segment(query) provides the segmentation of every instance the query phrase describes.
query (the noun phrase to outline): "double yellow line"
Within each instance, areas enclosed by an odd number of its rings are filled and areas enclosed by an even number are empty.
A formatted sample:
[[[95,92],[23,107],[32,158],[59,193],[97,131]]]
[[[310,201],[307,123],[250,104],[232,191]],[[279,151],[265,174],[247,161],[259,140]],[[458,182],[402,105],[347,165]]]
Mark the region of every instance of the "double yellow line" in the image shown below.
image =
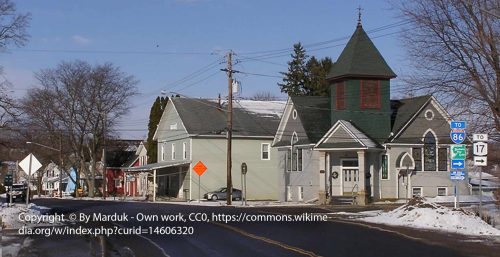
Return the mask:
[[[229,225],[216,222],[212,222],[212,224],[222,227],[235,232],[244,236],[261,241],[265,242],[269,244],[277,246],[281,248],[295,252],[306,256],[313,257],[320,257],[322,256],[316,254],[313,252],[309,251],[296,247],[285,244],[271,239],[255,235],[244,231],[235,227]]]

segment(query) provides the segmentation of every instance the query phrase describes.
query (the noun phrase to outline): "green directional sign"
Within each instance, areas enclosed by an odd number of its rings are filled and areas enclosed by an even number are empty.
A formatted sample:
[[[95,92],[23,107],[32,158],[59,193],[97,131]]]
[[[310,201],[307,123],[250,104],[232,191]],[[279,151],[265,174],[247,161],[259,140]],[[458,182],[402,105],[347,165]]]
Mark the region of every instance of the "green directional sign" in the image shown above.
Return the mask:
[[[466,158],[466,145],[462,144],[456,144],[454,145],[450,145],[450,151],[451,159],[460,160],[465,160]]]

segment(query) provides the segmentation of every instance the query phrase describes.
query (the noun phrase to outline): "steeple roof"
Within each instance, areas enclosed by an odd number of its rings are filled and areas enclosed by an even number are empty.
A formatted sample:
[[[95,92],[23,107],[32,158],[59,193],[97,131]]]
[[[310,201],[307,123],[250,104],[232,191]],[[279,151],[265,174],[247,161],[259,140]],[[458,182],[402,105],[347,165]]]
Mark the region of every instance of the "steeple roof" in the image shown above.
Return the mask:
[[[332,67],[326,79],[333,80],[354,77],[383,78],[388,79],[396,77],[396,75],[388,65],[380,53],[366,33],[359,22],[358,23],[357,28],[339,57]]]

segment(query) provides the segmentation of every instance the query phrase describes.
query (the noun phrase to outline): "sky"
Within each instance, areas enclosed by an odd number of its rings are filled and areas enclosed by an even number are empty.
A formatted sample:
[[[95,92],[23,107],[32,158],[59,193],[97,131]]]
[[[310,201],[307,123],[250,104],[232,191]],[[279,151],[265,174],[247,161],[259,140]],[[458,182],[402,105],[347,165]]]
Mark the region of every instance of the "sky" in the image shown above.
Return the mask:
[[[362,25],[391,68],[399,75],[403,74],[407,65],[404,47],[399,39],[404,23],[388,1],[380,0],[205,0],[152,0],[148,1],[126,0],[76,0],[72,1],[58,0],[14,0],[20,13],[31,12],[32,18],[28,31],[30,38],[26,46],[19,48],[10,47],[0,54],[0,64],[4,70],[4,76],[13,84],[12,95],[17,98],[23,97],[29,89],[38,86],[33,74],[45,68],[54,68],[62,61],[82,60],[94,65],[109,62],[119,67],[124,72],[139,80],[138,89],[140,94],[132,99],[130,112],[115,128],[124,139],[145,139],[150,108],[155,98],[165,92],[171,95],[173,91],[185,97],[216,98],[218,94],[227,95],[227,74],[219,70],[226,67],[225,56],[228,51],[234,51],[234,69],[242,72],[233,76],[241,85],[240,97],[249,97],[259,92],[269,92],[285,100],[287,96],[281,93],[277,83],[281,81],[280,72],[286,71],[293,44],[300,42],[305,46],[307,54],[322,58],[328,56],[335,61],[355,29],[358,17],[358,6],[362,8]],[[402,93],[398,78],[392,81],[392,98]]]

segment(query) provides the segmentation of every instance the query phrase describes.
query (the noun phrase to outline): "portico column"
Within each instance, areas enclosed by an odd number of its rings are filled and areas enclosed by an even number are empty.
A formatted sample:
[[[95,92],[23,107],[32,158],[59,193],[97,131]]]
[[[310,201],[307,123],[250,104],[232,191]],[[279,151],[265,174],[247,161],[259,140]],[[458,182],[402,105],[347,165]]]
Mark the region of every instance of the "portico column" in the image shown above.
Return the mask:
[[[358,192],[356,200],[357,200],[358,205],[366,205],[367,203],[366,183],[365,179],[366,175],[366,163],[365,165],[366,159],[365,152],[366,151],[362,150],[357,152],[358,158],[358,167],[359,173],[358,188]]]

